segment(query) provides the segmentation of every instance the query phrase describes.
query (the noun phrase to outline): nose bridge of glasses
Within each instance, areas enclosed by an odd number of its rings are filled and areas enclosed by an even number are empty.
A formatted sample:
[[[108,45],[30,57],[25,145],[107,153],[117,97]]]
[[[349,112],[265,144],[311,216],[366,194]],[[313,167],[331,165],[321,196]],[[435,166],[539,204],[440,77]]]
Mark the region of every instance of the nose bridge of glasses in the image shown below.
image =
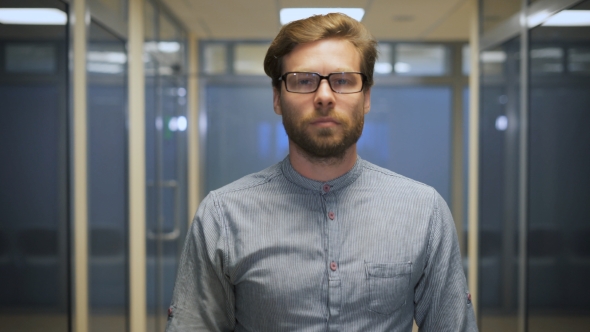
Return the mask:
[[[327,83],[331,90],[334,90],[331,83],[330,78],[331,74],[326,76],[324,76],[317,74],[318,78],[319,77],[317,85],[317,88],[318,90],[321,85],[322,81],[323,80],[325,79]]]

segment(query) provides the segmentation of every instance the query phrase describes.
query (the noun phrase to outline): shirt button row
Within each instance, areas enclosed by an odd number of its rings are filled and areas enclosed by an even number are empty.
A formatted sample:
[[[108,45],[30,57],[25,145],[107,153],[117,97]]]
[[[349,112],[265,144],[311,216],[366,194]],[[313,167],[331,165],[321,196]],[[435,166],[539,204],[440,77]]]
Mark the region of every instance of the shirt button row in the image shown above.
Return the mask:
[[[324,192],[327,193],[330,191],[330,185],[328,184],[324,184],[322,189],[323,189]]]
[[[335,218],[335,213],[331,211],[328,213],[328,215],[329,219],[334,220]]]
[[[337,263],[333,261],[330,264],[330,268],[332,271],[336,271],[338,266],[337,267]]]

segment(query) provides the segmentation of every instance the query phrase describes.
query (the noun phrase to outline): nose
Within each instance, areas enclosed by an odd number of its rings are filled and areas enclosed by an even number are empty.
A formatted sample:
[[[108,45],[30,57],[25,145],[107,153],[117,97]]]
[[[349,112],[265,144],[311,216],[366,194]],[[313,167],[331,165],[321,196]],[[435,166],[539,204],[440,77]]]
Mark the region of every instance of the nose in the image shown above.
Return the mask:
[[[335,94],[332,90],[327,79],[321,79],[317,90],[314,96],[314,102],[315,108],[321,111],[328,110],[334,108],[335,100]]]

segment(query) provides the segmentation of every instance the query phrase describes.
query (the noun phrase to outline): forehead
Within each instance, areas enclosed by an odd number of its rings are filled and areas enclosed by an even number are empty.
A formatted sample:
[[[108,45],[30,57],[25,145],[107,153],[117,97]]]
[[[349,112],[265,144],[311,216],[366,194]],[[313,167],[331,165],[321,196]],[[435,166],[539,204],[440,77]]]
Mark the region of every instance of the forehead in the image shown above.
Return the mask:
[[[330,38],[298,45],[288,54],[283,57],[283,72],[298,71],[309,71],[313,72],[326,73],[338,71],[360,71],[360,65],[361,57],[359,52],[353,44],[347,40]]]

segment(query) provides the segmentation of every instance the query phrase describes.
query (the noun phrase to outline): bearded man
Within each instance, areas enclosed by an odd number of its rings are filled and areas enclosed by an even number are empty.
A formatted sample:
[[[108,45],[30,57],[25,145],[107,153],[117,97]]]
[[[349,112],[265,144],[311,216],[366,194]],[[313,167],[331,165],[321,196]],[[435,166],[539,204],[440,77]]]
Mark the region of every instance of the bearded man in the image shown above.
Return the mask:
[[[362,133],[365,114],[369,112],[374,63],[377,55],[375,40],[362,24],[342,14],[328,14],[293,22],[283,27],[269,48],[264,63],[265,71],[272,79],[274,112],[281,116],[289,139],[289,154],[282,162],[209,193],[200,205],[186,240],[169,315],[167,331],[411,331],[414,319],[421,331],[477,331],[472,307],[464,276],[454,223],[446,203],[433,188],[374,165],[357,156],[356,143]]]

